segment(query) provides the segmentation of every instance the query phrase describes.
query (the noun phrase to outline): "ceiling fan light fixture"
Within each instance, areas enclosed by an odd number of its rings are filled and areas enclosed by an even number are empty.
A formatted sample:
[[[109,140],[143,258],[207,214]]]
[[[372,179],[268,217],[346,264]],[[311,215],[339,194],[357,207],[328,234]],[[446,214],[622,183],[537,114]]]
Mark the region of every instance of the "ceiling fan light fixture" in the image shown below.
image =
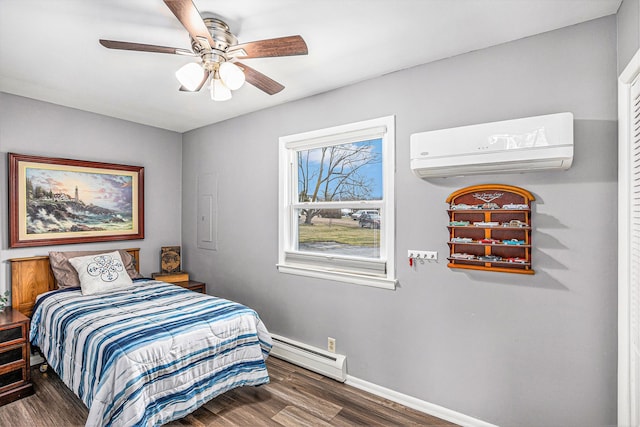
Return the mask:
[[[245,80],[245,75],[243,71],[236,65],[232,63],[228,62],[223,62],[219,67],[219,76],[222,81],[229,89],[233,90],[237,90],[244,84]]]
[[[194,91],[198,88],[205,76],[205,71],[201,65],[197,63],[193,63],[184,64],[175,74],[177,79],[181,84],[185,88],[190,91]]]
[[[225,101],[231,99],[232,95],[231,96],[231,91],[220,79],[216,78],[212,78],[210,87],[211,95],[211,99],[215,101]]]

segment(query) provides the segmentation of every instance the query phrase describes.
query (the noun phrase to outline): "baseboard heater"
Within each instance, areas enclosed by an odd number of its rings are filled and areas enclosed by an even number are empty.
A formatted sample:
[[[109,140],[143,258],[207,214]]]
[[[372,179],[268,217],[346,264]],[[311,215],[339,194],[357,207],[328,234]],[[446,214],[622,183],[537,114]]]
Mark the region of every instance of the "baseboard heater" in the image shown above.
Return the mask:
[[[271,355],[341,382],[346,382],[346,356],[338,354],[331,353],[318,348],[283,337],[272,333],[273,347],[271,351]]]

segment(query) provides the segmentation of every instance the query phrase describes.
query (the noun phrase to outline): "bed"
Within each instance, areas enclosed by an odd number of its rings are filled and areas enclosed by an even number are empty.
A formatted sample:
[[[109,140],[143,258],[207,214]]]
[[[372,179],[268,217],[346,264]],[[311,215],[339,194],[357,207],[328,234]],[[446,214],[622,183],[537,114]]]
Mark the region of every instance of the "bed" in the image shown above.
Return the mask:
[[[47,257],[12,259],[12,307],[31,316],[30,341],[38,347],[51,367],[63,381],[89,407],[88,426],[108,426],[159,425],[183,417],[214,397],[236,387],[261,385],[269,382],[265,361],[272,346],[270,335],[255,311],[235,302],[193,292],[172,284],[146,279],[134,279],[134,285],[92,295],[83,295],[83,290],[72,287],[58,290]],[[129,249],[131,254],[137,261],[138,249]]]

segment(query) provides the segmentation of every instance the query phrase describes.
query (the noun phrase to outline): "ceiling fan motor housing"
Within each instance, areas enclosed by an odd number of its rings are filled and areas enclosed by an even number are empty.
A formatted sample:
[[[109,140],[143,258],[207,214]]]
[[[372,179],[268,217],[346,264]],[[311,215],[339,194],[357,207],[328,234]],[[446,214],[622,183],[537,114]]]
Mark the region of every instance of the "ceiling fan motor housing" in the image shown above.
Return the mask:
[[[208,40],[204,38],[199,38],[195,39],[191,36],[191,43],[193,51],[201,56],[203,66],[210,71],[215,70],[220,63],[228,61],[226,53],[228,48],[237,44],[237,38],[229,30],[229,26],[222,20],[215,18],[204,18],[203,20],[211,36],[215,43],[215,46],[211,46]]]

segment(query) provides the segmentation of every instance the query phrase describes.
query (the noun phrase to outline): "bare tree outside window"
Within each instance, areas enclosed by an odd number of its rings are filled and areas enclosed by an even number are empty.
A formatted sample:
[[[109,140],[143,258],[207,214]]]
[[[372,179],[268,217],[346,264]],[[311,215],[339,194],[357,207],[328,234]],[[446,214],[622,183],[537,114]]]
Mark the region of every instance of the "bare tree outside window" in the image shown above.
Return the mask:
[[[324,147],[298,152],[298,202],[305,202],[350,201],[365,200],[378,200],[382,198],[380,181],[382,157],[380,152],[381,140],[377,139],[369,141]],[[301,213],[305,218],[305,224],[310,225],[312,221],[321,211],[320,209],[303,209]]]

